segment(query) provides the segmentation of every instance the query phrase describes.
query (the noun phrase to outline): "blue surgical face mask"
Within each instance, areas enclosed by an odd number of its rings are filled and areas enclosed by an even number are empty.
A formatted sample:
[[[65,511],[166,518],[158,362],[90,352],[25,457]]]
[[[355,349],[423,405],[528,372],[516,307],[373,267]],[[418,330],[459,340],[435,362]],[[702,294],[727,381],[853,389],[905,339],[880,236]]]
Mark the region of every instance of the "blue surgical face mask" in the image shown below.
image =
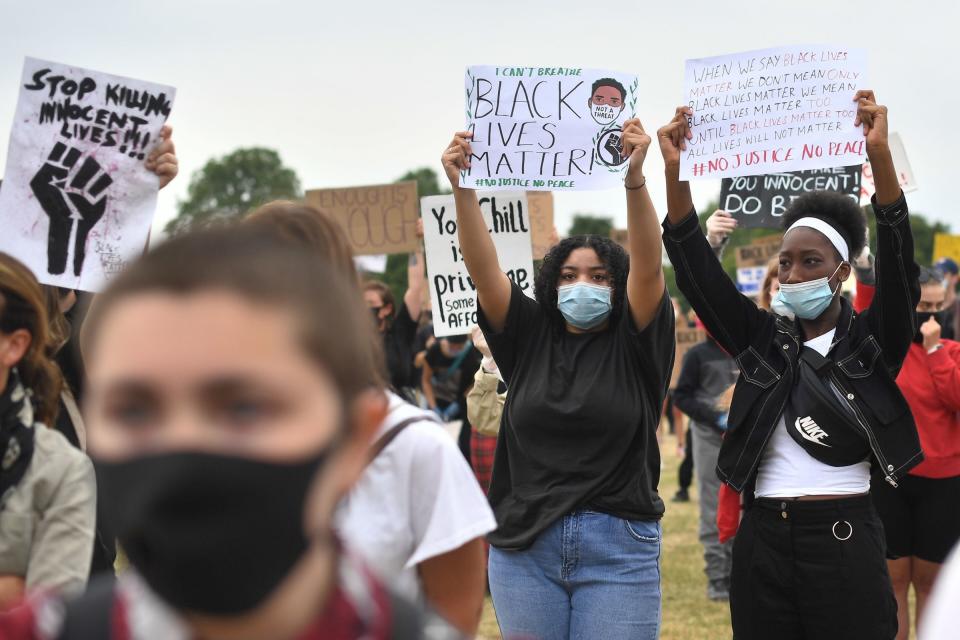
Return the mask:
[[[609,287],[584,283],[575,283],[558,287],[558,309],[568,323],[582,330],[590,330],[602,324],[608,317],[612,308],[612,291]]]
[[[840,287],[839,282],[835,290],[831,290],[829,280],[833,278],[839,270],[841,263],[830,277],[825,277],[805,282],[793,284],[781,284],[778,292],[771,302],[772,310],[781,315],[809,320],[819,317],[829,306]]]

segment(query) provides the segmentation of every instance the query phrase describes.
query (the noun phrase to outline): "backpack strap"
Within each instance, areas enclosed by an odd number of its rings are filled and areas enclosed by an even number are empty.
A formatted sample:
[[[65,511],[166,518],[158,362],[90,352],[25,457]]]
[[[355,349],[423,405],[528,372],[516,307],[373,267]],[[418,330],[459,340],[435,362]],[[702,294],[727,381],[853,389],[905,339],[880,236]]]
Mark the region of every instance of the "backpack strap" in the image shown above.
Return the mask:
[[[65,608],[64,624],[56,640],[108,640],[113,637],[112,628],[112,619],[115,600],[115,580],[111,575],[93,580],[83,595],[67,602]]]
[[[367,464],[372,463],[389,444],[404,430],[413,423],[425,420],[424,416],[415,416],[402,421],[391,428],[380,437],[371,447],[369,451]]]

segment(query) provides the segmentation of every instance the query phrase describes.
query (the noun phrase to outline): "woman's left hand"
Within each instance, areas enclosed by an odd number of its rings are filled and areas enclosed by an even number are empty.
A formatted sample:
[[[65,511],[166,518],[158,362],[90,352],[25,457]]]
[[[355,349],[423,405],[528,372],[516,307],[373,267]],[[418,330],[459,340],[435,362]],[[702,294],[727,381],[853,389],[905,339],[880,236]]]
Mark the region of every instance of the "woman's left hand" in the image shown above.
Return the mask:
[[[172,127],[164,124],[160,133],[161,142],[153,151],[145,161],[146,168],[156,174],[160,178],[159,188],[161,189],[168,185],[178,174],[178,162],[172,137]]]

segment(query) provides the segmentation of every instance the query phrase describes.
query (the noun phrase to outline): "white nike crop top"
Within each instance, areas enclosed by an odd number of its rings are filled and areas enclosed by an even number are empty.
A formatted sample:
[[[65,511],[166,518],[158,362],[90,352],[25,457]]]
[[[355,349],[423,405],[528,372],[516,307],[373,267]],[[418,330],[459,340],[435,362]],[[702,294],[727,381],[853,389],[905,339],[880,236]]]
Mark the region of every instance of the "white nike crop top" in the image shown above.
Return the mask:
[[[782,414],[762,455],[758,470],[755,492],[755,497],[778,498],[817,495],[847,495],[867,493],[870,486],[870,464],[868,459],[850,466],[836,467],[819,462],[800,447],[787,432],[787,427]],[[810,347],[826,357],[835,334],[835,328],[825,334],[805,342],[805,346]],[[819,425],[823,430],[829,433],[831,425]]]

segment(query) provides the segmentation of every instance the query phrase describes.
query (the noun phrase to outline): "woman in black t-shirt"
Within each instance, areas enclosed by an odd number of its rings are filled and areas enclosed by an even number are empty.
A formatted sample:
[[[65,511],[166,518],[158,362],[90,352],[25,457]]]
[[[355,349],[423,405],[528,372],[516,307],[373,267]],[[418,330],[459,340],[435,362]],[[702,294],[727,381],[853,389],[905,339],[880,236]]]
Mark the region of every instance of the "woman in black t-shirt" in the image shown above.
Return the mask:
[[[606,238],[587,236],[568,238],[550,250],[535,283],[536,302],[503,273],[474,191],[458,187],[460,170],[470,167],[470,132],[457,133],[442,159],[455,196],[459,238],[463,259],[478,293],[479,321],[509,389],[500,430],[489,497],[500,528],[490,536],[490,585],[502,635],[547,638],[587,637],[620,638],[656,638],[660,623],[659,557],[663,504],[657,493],[659,461],[655,432],[672,365],[674,346],[674,318],[661,267],[661,248],[656,211],[645,188],[642,166],[651,139],[636,119],[624,123],[623,147],[631,162],[626,176],[629,246],[635,261],[631,268],[623,248]]]

